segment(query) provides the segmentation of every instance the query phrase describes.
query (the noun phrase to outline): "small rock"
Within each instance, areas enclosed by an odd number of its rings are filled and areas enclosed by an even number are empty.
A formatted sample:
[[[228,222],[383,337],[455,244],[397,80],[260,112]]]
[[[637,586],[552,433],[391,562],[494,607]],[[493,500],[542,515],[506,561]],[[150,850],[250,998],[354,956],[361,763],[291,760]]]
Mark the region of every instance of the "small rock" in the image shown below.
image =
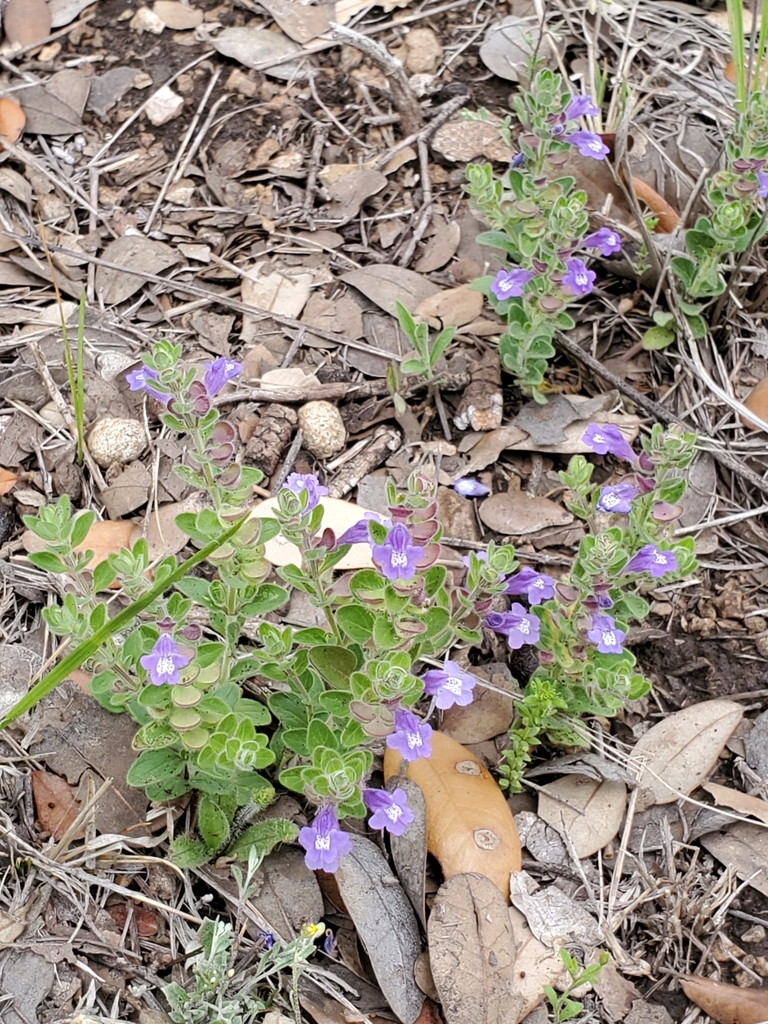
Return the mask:
[[[139,33],[147,32],[158,35],[162,33],[166,25],[161,18],[147,7],[140,7],[132,18],[129,24],[129,28]]]
[[[443,57],[443,50],[433,30],[429,28],[417,28],[408,33],[405,39],[405,45],[407,52],[405,62],[406,70],[411,74],[425,73],[429,74],[435,72]]]
[[[43,406],[39,411],[40,417],[53,426],[57,428],[65,428],[66,422],[59,410],[55,402],[51,401]]]
[[[153,125],[158,126],[166,123],[179,115],[184,105],[184,98],[172,90],[171,86],[164,86],[148,100],[145,110],[148,118]]]
[[[453,162],[467,162],[477,157],[483,156],[489,160],[508,163],[514,155],[511,149],[504,144],[500,136],[496,125],[480,121],[455,120],[447,122],[433,136],[432,147],[436,153]]]
[[[340,451],[346,441],[346,430],[341,416],[336,406],[326,401],[317,400],[306,403],[298,412],[299,424],[303,434],[303,446],[318,459],[328,459]]]
[[[133,87],[142,90],[149,87],[153,84],[153,79],[149,74],[143,71],[141,71],[136,73],[134,80]]]
[[[123,464],[133,461],[140,455],[147,443],[144,427],[138,420],[105,417],[94,424],[88,439],[88,445],[92,456],[99,466],[106,468],[117,462]]]
[[[90,79],[90,90],[87,103],[87,107],[101,117],[105,116],[108,111],[129,91],[134,88],[138,72],[130,67],[121,66],[112,68],[103,74]]]
[[[763,658],[768,658],[768,636],[761,636],[756,639],[755,645],[758,652]]]
[[[164,23],[169,28],[175,30],[185,30],[197,28],[203,22],[203,12],[176,0],[156,0],[153,11]]]
[[[748,616],[744,621],[748,632],[753,634],[765,632],[768,627],[768,620],[762,616]]]
[[[136,364],[136,358],[123,351],[115,350],[106,350],[97,357],[97,367],[100,375],[105,381],[113,380],[124,370]]]
[[[232,71],[225,84],[225,90],[232,92],[237,92],[242,95],[252,99],[258,93],[258,84],[239,69],[235,67]]]
[[[748,943],[759,943],[764,941],[766,937],[766,929],[761,925],[754,925],[741,936],[741,941]]]

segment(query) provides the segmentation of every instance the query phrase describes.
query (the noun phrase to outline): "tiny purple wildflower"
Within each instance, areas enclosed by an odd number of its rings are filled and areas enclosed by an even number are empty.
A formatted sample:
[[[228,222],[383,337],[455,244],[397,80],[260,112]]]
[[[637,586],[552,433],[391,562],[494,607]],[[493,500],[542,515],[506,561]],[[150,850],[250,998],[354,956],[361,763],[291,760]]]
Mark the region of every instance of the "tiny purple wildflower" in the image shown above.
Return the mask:
[[[367,789],[363,791],[362,797],[367,808],[373,812],[368,821],[369,826],[373,829],[385,829],[393,835],[402,836],[406,828],[414,819],[413,811],[407,806],[407,796],[404,790],[397,788],[392,793],[379,789]]]
[[[768,198],[768,173],[764,172],[757,172],[758,187],[757,192],[759,196],[765,199]]]
[[[262,944],[263,948],[268,951],[272,949],[275,942],[275,938],[273,934],[267,931],[261,930],[257,930],[256,937]]]
[[[602,161],[610,151],[608,147],[602,142],[600,136],[588,131],[579,130],[564,137],[563,141],[575,146],[581,156],[588,157]]]
[[[333,930],[327,927],[322,944],[323,952],[330,956],[334,954],[336,950],[336,941]]]
[[[620,252],[621,248],[621,239],[618,233],[607,227],[603,226],[583,239],[581,245],[586,248],[599,248],[602,255],[606,257],[612,254]]]
[[[422,677],[425,695],[435,697],[435,706],[441,710],[446,710],[454,705],[467,706],[472,702],[476,678],[471,674],[463,671],[457,663],[446,658],[443,669],[430,669]]]
[[[513,268],[509,270],[499,270],[494,280],[491,284],[490,289],[494,295],[500,302],[509,298],[522,296],[524,287],[535,275],[530,271],[520,268]]]
[[[623,567],[622,573],[649,572],[652,577],[659,578],[667,573],[676,571],[678,567],[676,558],[673,551],[662,551],[652,544],[648,544],[639,550]]]
[[[544,601],[554,597],[554,579],[548,575],[540,573],[528,566],[523,566],[520,571],[508,580],[504,592],[511,595],[525,594],[531,605],[537,605]]]
[[[453,489],[460,495],[466,497],[484,497],[490,493],[489,488],[475,479],[469,477],[465,478],[462,477],[455,480],[452,485]]]
[[[373,521],[389,527],[391,525],[389,521],[384,521],[379,514],[372,511],[367,511],[359,521],[345,531],[338,539],[338,544],[343,544],[370,543],[370,537],[368,527],[368,522]]]
[[[638,489],[629,483],[621,483],[611,486],[606,486],[601,489],[599,498],[595,507],[600,511],[627,514],[631,511],[631,502],[639,493]]]
[[[312,825],[303,827],[299,833],[298,840],[305,850],[305,864],[311,870],[323,870],[332,874],[338,869],[341,858],[352,850],[352,842],[348,835],[341,830],[333,806],[327,805],[319,811]]]
[[[167,404],[173,396],[171,394],[159,390],[153,383],[158,380],[158,372],[145,365],[125,375],[131,391],[137,391],[142,390],[156,399],[163,404]]]
[[[384,544],[372,546],[372,558],[386,578],[390,580],[399,579],[407,580],[413,578],[417,564],[424,555],[424,548],[413,544],[411,536],[406,526],[401,523],[397,523],[389,530]]]
[[[179,683],[179,670],[189,664],[190,659],[180,651],[173,639],[167,633],[163,633],[155,644],[151,652],[139,658],[141,666],[148,672],[151,684],[157,686],[165,684],[173,685]]]
[[[525,154],[522,152],[518,152],[512,159],[510,165],[511,168],[517,168],[523,165],[525,160]]]
[[[386,740],[387,746],[399,752],[404,759],[410,761],[423,757],[431,757],[431,742],[432,728],[427,723],[423,723],[413,712],[398,708],[395,712],[395,731],[388,736]]]
[[[486,617],[485,622],[493,630],[506,636],[509,647],[514,650],[518,649],[527,644],[534,644],[539,641],[540,633],[540,622],[537,616],[528,613],[521,603],[515,602],[511,606],[510,611],[506,613],[491,612]]]
[[[562,284],[566,287],[576,296],[583,296],[591,293],[597,275],[594,271],[590,270],[582,260],[576,257],[565,260],[566,272],[562,278]]]
[[[605,455],[609,453],[617,457],[631,462],[635,461],[635,453],[616,425],[608,423],[604,424],[590,423],[581,438],[582,442],[592,449],[596,454]]]
[[[215,396],[227,382],[240,374],[243,368],[243,364],[227,359],[224,355],[205,366],[204,384],[210,398]]]
[[[309,512],[317,506],[321,497],[329,494],[328,488],[319,484],[317,477],[312,474],[306,474],[292,473],[287,478],[284,485],[286,489],[299,496],[305,491],[307,492],[307,501],[305,512]]]
[[[614,654],[622,653],[623,649],[622,644],[626,636],[625,632],[615,627],[613,618],[608,615],[593,615],[592,620],[592,628],[587,633],[588,639],[596,645],[599,653]]]
[[[591,96],[587,95],[581,95],[572,97],[564,112],[566,120],[576,120],[584,116],[598,116],[600,112],[598,107],[594,103]]]

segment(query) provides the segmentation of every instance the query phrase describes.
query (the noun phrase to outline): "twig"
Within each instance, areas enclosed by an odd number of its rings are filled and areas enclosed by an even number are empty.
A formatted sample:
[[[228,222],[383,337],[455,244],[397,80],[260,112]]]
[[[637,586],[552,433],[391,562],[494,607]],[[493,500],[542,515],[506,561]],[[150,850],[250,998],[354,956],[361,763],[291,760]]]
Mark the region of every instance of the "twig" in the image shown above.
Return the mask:
[[[334,22],[329,22],[334,39],[352,46],[366,54],[388,79],[394,104],[400,114],[402,127],[406,135],[420,132],[424,123],[421,108],[408,82],[402,63],[390,54],[386,47],[365,35]]]
[[[399,259],[400,266],[405,268],[409,265],[416,248],[432,219],[432,212],[433,200],[429,167],[429,153],[426,139],[420,135],[417,142],[420,164],[420,172],[423,198],[422,207],[411,237]]]

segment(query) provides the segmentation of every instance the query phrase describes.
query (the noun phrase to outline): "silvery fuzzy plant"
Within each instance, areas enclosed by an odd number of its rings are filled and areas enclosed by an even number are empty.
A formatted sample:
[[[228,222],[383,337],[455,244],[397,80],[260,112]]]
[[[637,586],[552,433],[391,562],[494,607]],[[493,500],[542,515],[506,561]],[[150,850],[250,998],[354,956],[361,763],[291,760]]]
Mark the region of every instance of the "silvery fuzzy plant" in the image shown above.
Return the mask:
[[[92,693],[109,711],[129,713],[139,725],[134,742],[138,756],[127,777],[157,802],[197,793],[197,836],[177,839],[172,855],[184,866],[203,862],[224,849],[238,857],[296,837],[296,826],[286,821],[263,819],[239,834],[239,807],[258,811],[273,800],[275,783],[302,795],[317,809],[313,823],[297,832],[309,867],[333,872],[352,845],[339,819],[369,815],[369,826],[401,835],[413,817],[402,788],[390,792],[368,785],[376,743],[398,750],[406,761],[430,756],[433,713],[471,703],[478,680],[453,651],[481,646],[484,628],[505,634],[510,648],[533,645],[540,661],[519,705],[501,783],[515,788],[531,750],[544,734],[574,743],[573,721],[584,714],[610,714],[647,688],[623,643],[629,622],[645,617],[649,607],[637,591],[688,573],[693,567],[692,542],[668,540],[684,484],[672,474],[691,459],[694,439],[656,428],[637,455],[614,425],[591,425],[584,438],[593,451],[630,462],[630,473],[618,483],[596,488],[590,481],[592,467],[582,455],[574,457],[562,479],[570,491],[568,504],[589,526],[571,573],[560,581],[517,564],[513,548],[493,544],[466,559],[466,572],[456,577],[441,564],[435,486],[416,474],[402,494],[390,483],[387,516],[367,513],[341,537],[323,525],[324,488],[314,475],[291,474],[277,494],[273,518],[244,517],[258,472],[235,461],[234,429],[212,401],[240,365],[220,358],[199,371],[180,362],[180,347],[161,341],[128,383],[160,402],[160,421],[189,439],[187,461],[176,471],[210,498],[210,507],[176,517],[192,544],[207,551],[218,541],[205,575],[181,575],[174,556],[151,565],[144,540],[91,569],[89,552],[78,552],[94,514],[73,517],[66,498],[25,520],[48,549],[30,561],[67,579],[65,601],[42,612],[52,633],[86,644]],[[298,629],[279,621],[292,589],[303,591],[320,611],[324,625]],[[117,597],[144,602],[141,614],[114,631],[95,651],[89,638],[108,627]],[[334,569],[354,544],[367,546],[372,566],[352,573],[337,587]],[[273,571],[263,552],[267,540],[278,535],[296,547],[298,561]],[[255,643],[242,640],[245,618],[259,620]],[[514,599],[508,612],[494,612],[494,600],[507,593]],[[459,492],[471,495],[479,485],[462,481]]]

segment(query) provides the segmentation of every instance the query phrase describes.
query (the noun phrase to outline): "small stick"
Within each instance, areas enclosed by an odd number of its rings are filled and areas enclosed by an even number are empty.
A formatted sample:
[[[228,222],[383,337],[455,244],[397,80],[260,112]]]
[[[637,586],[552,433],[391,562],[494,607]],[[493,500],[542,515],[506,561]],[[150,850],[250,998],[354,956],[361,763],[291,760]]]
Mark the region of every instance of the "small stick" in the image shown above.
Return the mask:
[[[329,22],[334,39],[352,46],[366,54],[388,78],[394,104],[401,116],[401,124],[406,135],[420,132],[424,124],[421,108],[408,82],[402,63],[390,54],[386,47],[365,35],[334,22]]]

